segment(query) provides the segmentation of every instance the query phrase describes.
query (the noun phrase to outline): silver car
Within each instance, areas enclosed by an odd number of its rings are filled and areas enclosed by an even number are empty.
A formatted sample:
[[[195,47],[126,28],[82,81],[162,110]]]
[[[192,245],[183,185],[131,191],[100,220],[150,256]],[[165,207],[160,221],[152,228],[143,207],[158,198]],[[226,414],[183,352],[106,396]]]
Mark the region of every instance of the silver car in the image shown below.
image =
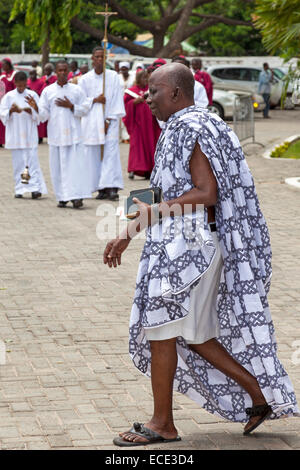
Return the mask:
[[[214,85],[220,85],[229,84],[232,88],[250,91],[255,94],[258,94],[258,90],[259,76],[262,69],[257,67],[254,67],[227,65],[210,66],[206,71],[211,75]],[[273,76],[273,81],[271,86],[270,105],[273,108],[280,105],[284,84],[282,80],[275,74]]]
[[[239,112],[243,114],[247,115],[249,111],[247,108],[250,100],[240,100],[241,97],[247,97],[251,98],[253,109],[261,111],[265,105],[263,99],[260,95],[254,96],[249,92],[239,90],[219,88],[218,86],[214,86],[213,91],[213,104],[209,108],[211,112],[214,112],[219,115],[223,119],[232,119],[234,114],[234,110],[235,106],[239,108]]]

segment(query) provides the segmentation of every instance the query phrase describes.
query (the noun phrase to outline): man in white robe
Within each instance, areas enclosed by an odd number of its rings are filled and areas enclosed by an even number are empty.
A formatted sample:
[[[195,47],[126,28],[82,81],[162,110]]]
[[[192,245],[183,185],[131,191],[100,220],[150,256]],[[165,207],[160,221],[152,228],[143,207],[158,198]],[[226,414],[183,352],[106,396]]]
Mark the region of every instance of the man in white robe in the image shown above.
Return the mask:
[[[6,93],[1,102],[0,109],[0,118],[6,127],[6,137],[5,148],[12,150],[12,156],[13,170],[15,182],[15,198],[22,198],[24,193],[31,192],[33,199],[37,199],[43,194],[47,194],[47,189],[42,172],[40,168],[38,156],[38,135],[37,126],[39,122],[38,119],[37,106],[39,101],[39,97],[34,91],[26,89],[27,83],[27,75],[23,72],[17,72],[15,75],[15,81],[16,89]],[[21,183],[21,175],[24,171],[27,165],[30,177],[28,184]]]
[[[119,199],[118,190],[123,188],[123,181],[119,145],[119,119],[125,115],[125,111],[123,97],[123,93],[118,74],[114,71],[106,69],[105,74],[105,90],[103,90],[103,48],[96,46],[92,52],[93,69],[82,77],[78,84],[80,89],[84,91],[89,108],[89,113],[82,118],[82,132],[86,163],[88,167],[91,192],[98,191],[97,199],[106,199],[115,200]]]
[[[41,95],[39,106],[39,114],[42,122],[48,121],[48,138],[50,162],[50,171],[54,190],[58,203],[58,207],[65,207],[68,202],[72,201],[74,209],[83,206],[83,199],[92,197],[89,184],[87,168],[84,158],[81,133],[81,127],[80,118],[89,110],[85,104],[85,96],[81,89],[75,84],[68,83],[68,64],[64,61],[59,61],[56,65],[57,82],[50,85],[44,89]]]
[[[135,73],[129,70],[131,64],[127,61],[123,61],[119,63],[119,78],[123,91],[123,96],[125,91],[125,90],[133,86],[133,85],[135,81]],[[120,123],[120,127],[121,141],[124,143],[129,143],[130,137],[127,131],[126,127],[124,123],[121,118]]]

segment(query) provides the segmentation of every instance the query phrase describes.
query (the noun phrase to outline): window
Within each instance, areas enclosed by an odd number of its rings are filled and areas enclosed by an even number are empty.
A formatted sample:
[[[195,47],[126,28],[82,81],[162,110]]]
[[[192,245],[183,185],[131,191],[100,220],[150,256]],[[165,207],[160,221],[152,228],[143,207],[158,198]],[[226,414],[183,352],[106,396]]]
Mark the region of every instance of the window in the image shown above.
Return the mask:
[[[257,69],[251,69],[251,81],[256,82],[260,81],[259,80],[259,76],[261,71]]]

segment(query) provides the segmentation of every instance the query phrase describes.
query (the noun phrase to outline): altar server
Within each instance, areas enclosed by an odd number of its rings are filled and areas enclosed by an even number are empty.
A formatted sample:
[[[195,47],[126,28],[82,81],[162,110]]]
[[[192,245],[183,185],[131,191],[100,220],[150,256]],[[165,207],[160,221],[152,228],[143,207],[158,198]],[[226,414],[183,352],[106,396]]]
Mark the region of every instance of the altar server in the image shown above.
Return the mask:
[[[68,83],[68,64],[64,61],[59,61],[56,65],[56,69],[57,81],[43,90],[40,100],[39,107],[39,114],[42,121],[48,120],[48,138],[50,162],[50,169],[53,187],[58,203],[58,207],[65,207],[70,200],[75,208],[80,208],[83,204],[83,199],[91,197],[83,151],[81,133],[80,117],[86,113],[89,109],[84,105],[85,99],[84,92],[75,84]]]
[[[31,192],[33,200],[48,192],[39,163],[37,148],[38,148],[38,133],[37,129],[38,121],[38,108],[39,96],[32,90],[26,89],[27,83],[27,77],[25,73],[21,71],[15,74],[15,80],[16,89],[6,93],[1,102],[0,109],[0,118],[6,127],[6,137],[5,148],[11,149],[12,153],[13,170],[15,181],[15,198],[22,198],[24,193]],[[27,165],[30,177],[28,184],[21,183],[21,175]]]

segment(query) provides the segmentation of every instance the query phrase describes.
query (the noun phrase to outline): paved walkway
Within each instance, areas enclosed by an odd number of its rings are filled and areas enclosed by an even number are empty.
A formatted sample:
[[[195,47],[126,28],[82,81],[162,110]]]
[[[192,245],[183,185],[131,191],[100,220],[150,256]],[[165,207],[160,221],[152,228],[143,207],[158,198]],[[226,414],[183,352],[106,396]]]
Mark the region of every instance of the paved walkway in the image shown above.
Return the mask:
[[[2,449],[115,449],[111,441],[118,431],[125,430],[135,421],[145,421],[150,417],[152,410],[151,383],[135,369],[128,355],[128,322],[142,240],[135,240],[125,255],[122,267],[117,270],[110,270],[101,263],[105,241],[98,239],[96,233],[101,234],[101,204],[95,200],[86,201],[83,210],[57,209],[52,190],[48,166],[48,147],[44,144],[39,147],[41,164],[48,184],[49,195],[40,200],[14,200],[10,152],[0,149],[1,200],[0,265],[0,338],[6,345],[6,363],[0,366],[0,441]],[[263,211],[269,224],[274,254],[273,264],[274,276],[269,298],[279,345],[279,356],[291,377],[300,400],[300,276],[299,271],[300,191],[282,183],[285,177],[300,176],[300,161],[272,161],[261,158],[262,148],[252,146],[252,154],[247,158],[254,175]],[[179,443],[162,447],[157,445],[152,448],[188,449],[300,449],[300,418],[269,422],[261,426],[258,432],[248,437],[242,437],[242,425],[224,422],[203,411],[195,403],[176,393],[174,403],[176,424],[183,440]],[[278,111],[271,111],[272,120],[265,120],[256,115],[256,140],[270,146],[291,135],[299,133],[300,111]],[[130,189],[145,186],[145,181],[129,181],[126,175],[127,146],[123,144],[121,148],[127,195]]]

